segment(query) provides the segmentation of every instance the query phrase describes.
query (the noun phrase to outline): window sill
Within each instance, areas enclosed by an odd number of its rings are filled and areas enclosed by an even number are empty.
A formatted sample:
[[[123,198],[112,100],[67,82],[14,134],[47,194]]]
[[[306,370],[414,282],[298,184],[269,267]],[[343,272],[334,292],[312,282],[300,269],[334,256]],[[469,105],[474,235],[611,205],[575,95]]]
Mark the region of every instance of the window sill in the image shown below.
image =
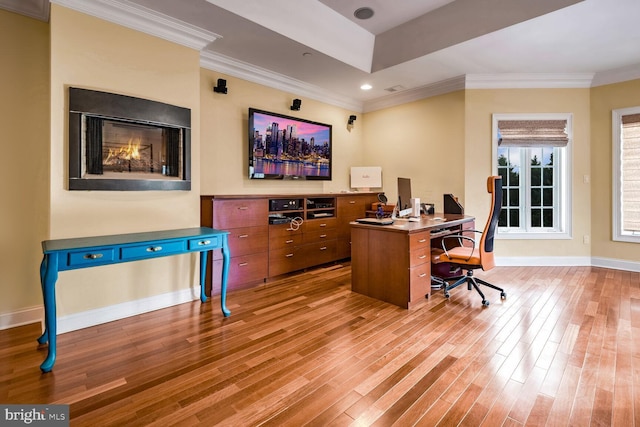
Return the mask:
[[[496,239],[503,240],[571,240],[572,236],[568,233],[554,232],[545,232],[539,233],[531,232],[527,233],[521,232],[498,232],[496,235]]]

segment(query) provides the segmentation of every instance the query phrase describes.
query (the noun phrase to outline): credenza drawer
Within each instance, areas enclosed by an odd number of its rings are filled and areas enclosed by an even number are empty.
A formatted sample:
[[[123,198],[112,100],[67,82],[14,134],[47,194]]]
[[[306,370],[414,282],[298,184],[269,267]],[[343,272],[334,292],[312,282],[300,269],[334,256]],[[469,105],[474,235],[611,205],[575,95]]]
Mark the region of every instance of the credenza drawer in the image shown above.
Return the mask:
[[[269,265],[268,269],[269,273],[269,277],[275,276],[301,269],[303,264],[303,258],[302,251],[297,247],[293,247],[272,251],[269,252]]]
[[[302,228],[287,223],[285,224],[275,224],[269,225],[269,238],[296,235],[296,234],[301,235],[302,233]]]
[[[279,235],[271,237],[269,240],[269,251],[282,250],[286,250],[286,248],[291,248],[302,244],[303,236],[300,232],[295,234],[280,236]]]
[[[224,230],[241,227],[266,225],[268,216],[268,199],[213,199],[213,227],[219,229],[224,229]]]
[[[331,229],[335,229],[338,220],[334,217],[329,217],[331,218],[327,218],[308,220],[303,223],[304,231],[305,233],[310,232],[314,232]]]
[[[323,242],[324,241],[333,240],[337,238],[337,231],[334,229],[327,229],[325,230],[316,231],[310,232],[305,232],[303,236],[303,242],[306,244]]]
[[[301,263],[298,268],[306,268],[310,266],[327,263],[336,259],[336,240],[329,240],[331,241],[321,242],[305,245],[301,247]]]
[[[185,251],[185,241],[164,242],[160,241],[152,244],[147,244],[134,246],[124,247],[121,250],[121,260],[129,260],[141,258],[147,258],[157,256],[162,256],[180,253]]]
[[[233,257],[266,251],[268,247],[268,225],[263,225],[264,226],[246,227],[238,228],[230,230],[229,238],[229,247],[230,253]]]
[[[238,284],[259,282],[267,277],[268,269],[267,259],[264,254],[252,254],[250,255],[235,257],[230,260],[228,276],[228,286],[231,288],[237,287]],[[220,294],[220,280],[223,262],[222,260],[217,260],[213,262],[213,286],[212,293]]]

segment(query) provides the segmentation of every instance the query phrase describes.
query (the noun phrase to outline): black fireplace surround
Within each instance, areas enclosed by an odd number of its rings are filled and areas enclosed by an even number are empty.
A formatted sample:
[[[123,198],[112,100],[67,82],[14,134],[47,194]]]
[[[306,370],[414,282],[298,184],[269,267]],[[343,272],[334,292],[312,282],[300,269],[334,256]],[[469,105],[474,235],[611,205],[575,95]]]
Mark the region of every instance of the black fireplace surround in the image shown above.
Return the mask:
[[[190,155],[191,113],[190,109],[144,99],[110,93],[70,87],[69,92],[69,190],[96,190],[129,191],[154,190],[183,190],[187,191],[191,189],[190,171],[191,161]],[[117,159],[117,165],[113,166],[112,146],[119,144],[106,141],[104,129],[120,128],[125,134],[129,128],[134,133],[157,134],[160,141],[146,146],[146,160],[136,160],[134,167],[139,168],[132,171],[132,160]],[[120,150],[126,149],[126,143],[120,143]],[[143,168],[145,173],[135,173]]]

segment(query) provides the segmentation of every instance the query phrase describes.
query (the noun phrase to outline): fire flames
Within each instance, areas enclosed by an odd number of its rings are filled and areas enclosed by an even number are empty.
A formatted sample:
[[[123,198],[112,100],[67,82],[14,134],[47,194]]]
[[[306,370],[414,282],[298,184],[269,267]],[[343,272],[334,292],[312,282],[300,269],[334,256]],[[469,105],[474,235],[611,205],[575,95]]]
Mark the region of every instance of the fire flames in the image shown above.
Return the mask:
[[[128,145],[120,147],[119,149],[113,149],[109,148],[107,159],[102,163],[107,164],[111,164],[116,162],[120,160],[136,160],[140,159],[140,155],[139,151],[140,145],[139,139],[137,142],[133,142],[131,138],[128,142]]]

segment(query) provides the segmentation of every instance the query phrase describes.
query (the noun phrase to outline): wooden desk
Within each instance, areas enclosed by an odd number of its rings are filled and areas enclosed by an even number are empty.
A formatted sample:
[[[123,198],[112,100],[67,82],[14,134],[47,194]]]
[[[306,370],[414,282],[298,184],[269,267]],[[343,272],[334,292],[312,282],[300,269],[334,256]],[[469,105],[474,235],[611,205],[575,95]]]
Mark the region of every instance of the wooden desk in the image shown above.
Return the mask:
[[[45,314],[45,331],[38,339],[39,344],[49,343],[48,355],[40,367],[43,372],[51,372],[56,358],[56,338],[57,328],[55,286],[59,272],[69,270],[134,261],[193,252],[200,252],[200,265],[201,301],[205,302],[207,298],[205,294],[205,277],[208,251],[221,248],[224,260],[222,272],[221,297],[221,308],[225,317],[231,315],[226,306],[226,294],[229,258],[227,231],[221,231],[206,227],[194,228],[127,234],[42,241],[42,246],[44,255],[40,268],[40,272]]]
[[[431,289],[431,241],[445,235],[457,233],[463,229],[474,228],[474,217],[470,216],[437,213],[433,215],[423,215],[420,222],[397,221],[392,225],[383,226],[362,224],[355,222],[351,222],[352,244],[351,256],[352,278],[352,291],[406,308],[429,296]],[[439,217],[443,220],[433,219]]]

